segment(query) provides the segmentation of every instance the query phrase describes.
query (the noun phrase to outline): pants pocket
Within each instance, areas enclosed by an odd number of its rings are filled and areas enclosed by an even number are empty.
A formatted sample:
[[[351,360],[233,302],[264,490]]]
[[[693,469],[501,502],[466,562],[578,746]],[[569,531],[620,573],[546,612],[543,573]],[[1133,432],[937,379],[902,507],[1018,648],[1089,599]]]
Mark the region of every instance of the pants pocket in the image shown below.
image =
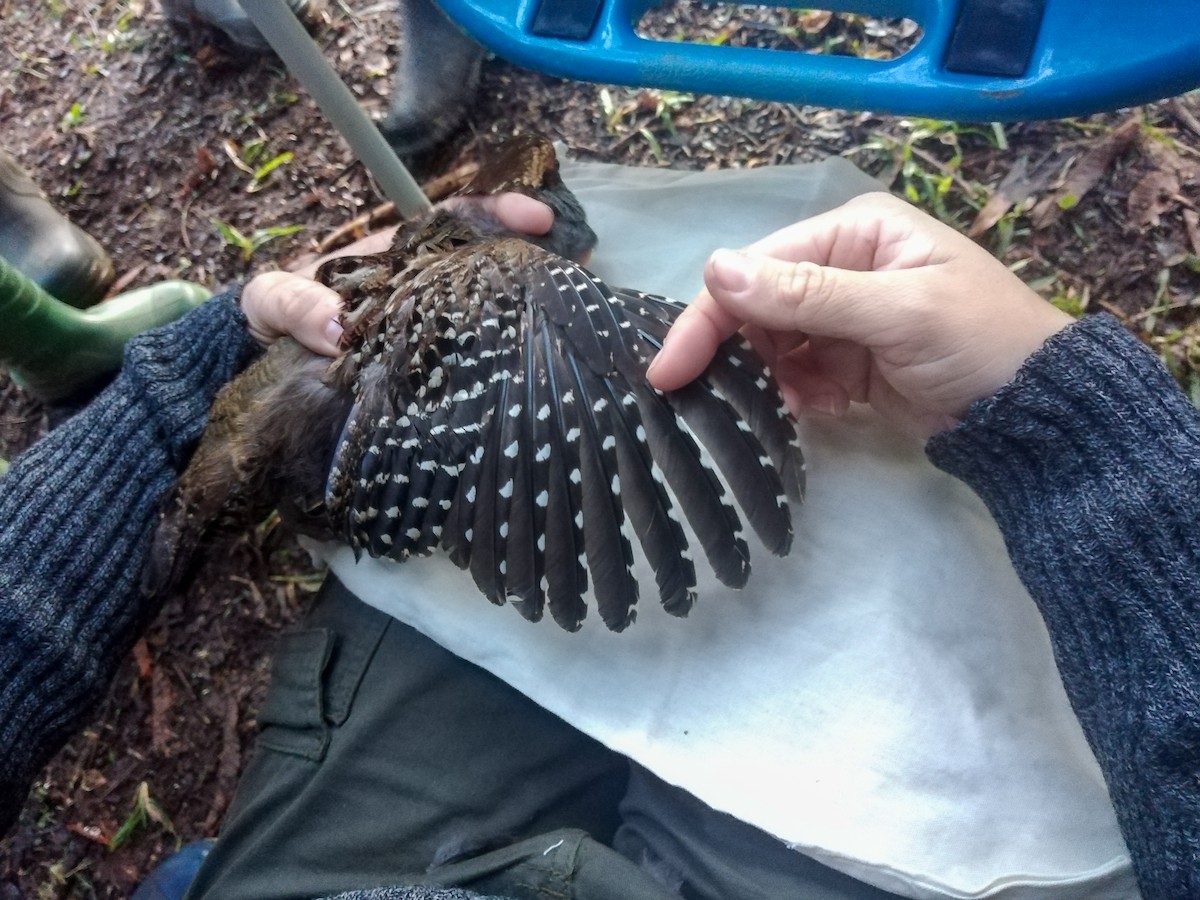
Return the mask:
[[[361,603],[351,604],[330,602],[333,595],[344,588],[331,578],[321,592],[321,598],[302,629],[286,633],[281,638],[273,661],[270,685],[258,718],[260,746],[317,762],[324,760],[330,739],[330,729],[344,724],[351,711],[359,685],[390,621],[386,615]]]

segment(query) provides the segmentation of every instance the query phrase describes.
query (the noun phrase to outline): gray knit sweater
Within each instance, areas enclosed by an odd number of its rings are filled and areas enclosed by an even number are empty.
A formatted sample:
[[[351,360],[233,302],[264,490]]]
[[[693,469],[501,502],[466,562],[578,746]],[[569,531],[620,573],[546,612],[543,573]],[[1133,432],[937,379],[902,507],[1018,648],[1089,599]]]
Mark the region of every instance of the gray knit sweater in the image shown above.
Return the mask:
[[[204,305],[181,321],[139,337],[128,346],[122,373],[97,400],[19,457],[0,481],[0,835],[14,822],[33,777],[98,704],[116,668],[156,609],[140,595],[140,574],[161,499],[173,483],[204,427],[208,408],[221,386],[258,352],[232,293]]]
[[[1017,569],[1047,620],[1064,683],[1105,774],[1147,900],[1200,896],[1200,623],[1200,535],[1193,506],[1200,497],[1200,418],[1153,356],[1109,317],[1096,316],[1072,326],[1049,342],[996,397],[976,405],[963,425],[930,441],[927,452],[935,464],[965,481],[985,500],[1003,531]],[[140,595],[138,579],[158,505],[198,437],[214,393],[255,353],[232,295],[224,295],[177,323],[131,342],[122,374],[90,407],[19,458],[0,483],[0,832],[12,823],[33,776],[97,704],[119,660],[155,611]],[[344,895],[345,900],[449,900],[464,893],[388,888]]]

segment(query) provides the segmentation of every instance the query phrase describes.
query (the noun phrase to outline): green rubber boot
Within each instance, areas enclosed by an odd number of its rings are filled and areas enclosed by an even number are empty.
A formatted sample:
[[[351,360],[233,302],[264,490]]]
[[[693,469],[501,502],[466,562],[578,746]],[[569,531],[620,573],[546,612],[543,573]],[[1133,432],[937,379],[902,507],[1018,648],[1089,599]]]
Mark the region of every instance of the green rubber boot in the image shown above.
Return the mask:
[[[83,308],[101,300],[114,278],[114,267],[107,253],[92,237],[74,225],[54,208],[30,177],[9,154],[0,149],[0,255],[53,296],[73,306]]]
[[[174,320],[207,299],[211,292],[198,285],[180,281],[169,281],[131,291],[82,312],[55,299],[0,256],[0,363],[8,367],[14,382],[44,402],[56,403],[83,391],[120,367],[125,342],[135,334]]]

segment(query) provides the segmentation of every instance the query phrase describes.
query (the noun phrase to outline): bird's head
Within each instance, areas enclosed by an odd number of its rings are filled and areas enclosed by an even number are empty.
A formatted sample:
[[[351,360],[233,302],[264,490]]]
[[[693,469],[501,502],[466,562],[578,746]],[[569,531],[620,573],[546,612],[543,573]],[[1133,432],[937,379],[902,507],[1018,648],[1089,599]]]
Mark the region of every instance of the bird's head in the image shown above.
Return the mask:
[[[523,194],[547,204],[554,214],[554,224],[545,235],[520,235],[525,239],[567,259],[584,262],[597,242],[597,236],[588,224],[582,205],[562,180],[554,146],[546,136],[536,133],[525,133],[509,139],[502,144],[485,160],[476,176],[453,197],[441,204],[468,221],[481,233],[508,233],[508,229],[473,202],[473,198],[497,195],[509,191]]]

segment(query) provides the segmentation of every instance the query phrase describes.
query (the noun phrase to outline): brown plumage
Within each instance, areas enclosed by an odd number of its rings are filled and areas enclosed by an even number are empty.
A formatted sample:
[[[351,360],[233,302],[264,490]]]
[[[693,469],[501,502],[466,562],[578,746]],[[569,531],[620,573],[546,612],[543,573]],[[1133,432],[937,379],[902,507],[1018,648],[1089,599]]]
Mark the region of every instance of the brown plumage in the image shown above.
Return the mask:
[[[302,532],[346,542],[358,552],[400,560],[442,547],[495,604],[511,599],[525,617],[537,621],[547,607],[558,625],[573,631],[583,622],[588,586],[607,627],[619,631],[633,621],[639,588],[631,572],[635,539],[654,570],[661,602],[671,614],[685,615],[696,597],[688,527],[723,584],[740,588],[749,574],[748,550],[734,500],[770,552],[786,555],[793,539],[788,501],[803,495],[803,460],[779,392],[760,360],[740,337],[729,340],[700,380],[666,395],[645,382],[646,369],[682,306],[671,300],[606,285],[576,262],[596,241],[577,202],[560,180],[552,146],[540,135],[513,139],[458,197],[434,210],[427,220],[403,226],[385,254],[330,261],[316,275],[345,299],[343,353],[331,362],[284,338],[219,395],[203,439],[165,510],[144,582],[148,590],[164,590],[184,576],[195,547],[219,520],[265,514],[273,505]],[[470,196],[517,189],[552,205],[556,227],[542,239],[517,236],[482,215]]]

